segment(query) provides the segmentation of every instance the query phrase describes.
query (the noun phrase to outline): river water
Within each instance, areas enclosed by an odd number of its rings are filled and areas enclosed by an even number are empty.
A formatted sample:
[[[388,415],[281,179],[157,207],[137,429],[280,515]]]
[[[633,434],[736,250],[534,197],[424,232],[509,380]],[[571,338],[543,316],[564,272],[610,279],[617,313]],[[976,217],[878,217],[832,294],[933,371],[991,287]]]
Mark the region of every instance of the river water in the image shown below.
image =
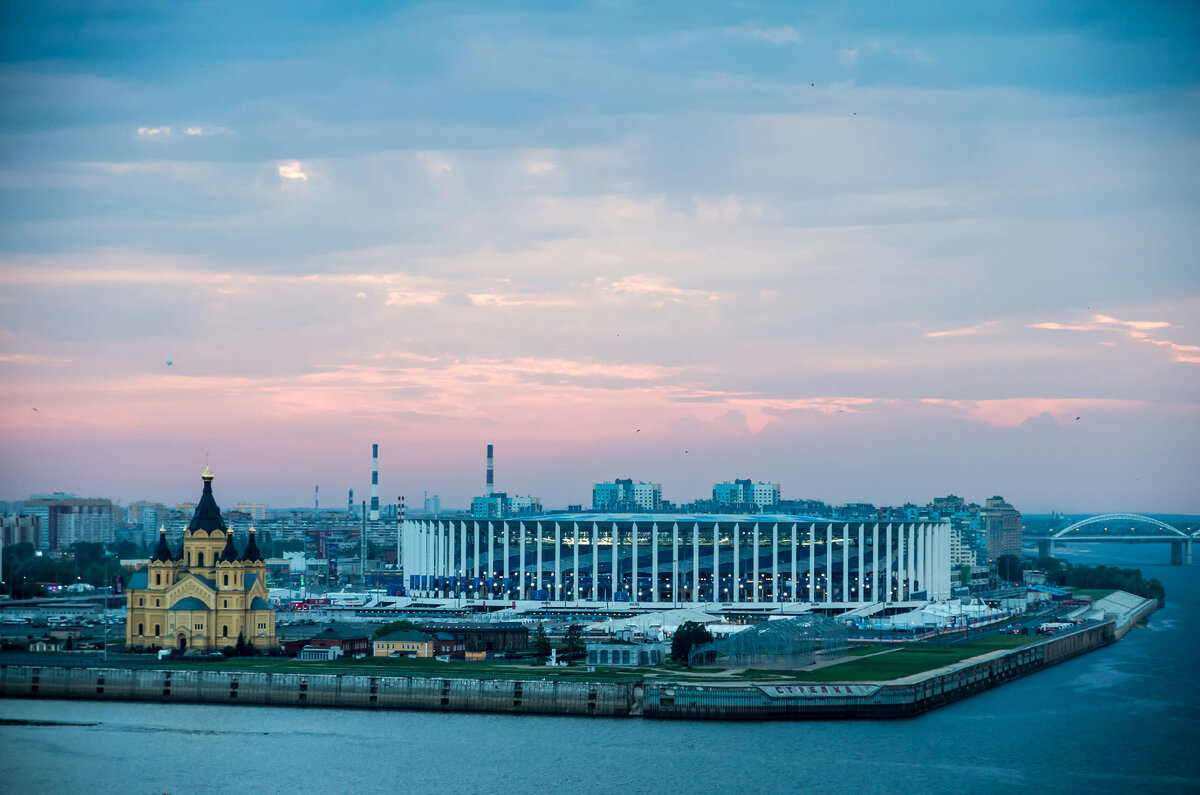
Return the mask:
[[[161,793],[274,791],[525,792],[948,792],[1200,792],[1200,690],[1194,676],[1200,636],[1200,567],[1169,567],[1166,547],[1126,545],[1070,550],[1077,562],[1134,563],[1166,584],[1169,604],[1119,643],[917,718],[889,721],[761,723],[665,722],[637,719],[609,719],[70,701],[0,700],[1,718],[97,723],[93,726],[0,726],[0,791]]]

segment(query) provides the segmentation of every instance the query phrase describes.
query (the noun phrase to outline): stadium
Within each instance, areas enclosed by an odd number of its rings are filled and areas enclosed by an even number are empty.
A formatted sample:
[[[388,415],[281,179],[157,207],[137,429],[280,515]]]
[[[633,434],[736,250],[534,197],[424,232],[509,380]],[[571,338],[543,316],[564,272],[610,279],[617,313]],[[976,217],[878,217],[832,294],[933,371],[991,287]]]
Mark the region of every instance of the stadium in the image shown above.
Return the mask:
[[[703,603],[820,604],[851,609],[875,603],[905,603],[949,598],[951,586],[949,523],[850,522],[788,515],[590,514],[546,515],[497,520],[461,519],[407,520],[400,529],[406,585],[411,596],[435,599],[461,598],[553,602]]]

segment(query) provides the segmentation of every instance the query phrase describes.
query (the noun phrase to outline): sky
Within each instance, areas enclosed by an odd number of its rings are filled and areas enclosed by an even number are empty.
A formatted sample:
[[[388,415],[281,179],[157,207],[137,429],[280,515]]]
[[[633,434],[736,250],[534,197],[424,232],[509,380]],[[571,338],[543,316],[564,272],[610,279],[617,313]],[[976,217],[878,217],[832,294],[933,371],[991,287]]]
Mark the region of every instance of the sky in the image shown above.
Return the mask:
[[[952,493],[979,502],[998,493],[1024,512],[1200,512],[1200,13],[1188,3],[411,3],[60,3],[0,4],[0,499],[58,490],[124,500],[195,500],[209,459],[219,501],[311,506],[315,484],[328,508],[368,496],[371,443],[380,443],[380,498],[418,504],[424,491],[458,508],[483,491],[485,444],[496,445],[496,488],[540,497],[547,508],[590,502],[592,483],[621,476],[663,484],[663,498],[680,503],[710,495],[713,483],[741,477],[780,483],[784,497],[894,505]]]

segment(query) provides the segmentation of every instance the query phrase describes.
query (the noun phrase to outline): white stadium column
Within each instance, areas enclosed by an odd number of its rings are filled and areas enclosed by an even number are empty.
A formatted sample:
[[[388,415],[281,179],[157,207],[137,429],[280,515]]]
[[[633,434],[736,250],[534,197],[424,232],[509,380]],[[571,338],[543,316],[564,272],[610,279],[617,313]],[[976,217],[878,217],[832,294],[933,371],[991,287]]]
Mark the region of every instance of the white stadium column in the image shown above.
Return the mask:
[[[735,522],[732,530],[733,546],[733,599],[735,603],[741,601],[740,562],[740,523]]]
[[[482,590],[481,581],[481,575],[482,571],[480,557],[480,530],[478,522],[472,522],[473,564],[473,568],[472,591],[477,595]]]
[[[914,580],[915,578],[915,590],[922,591],[926,590],[926,583],[924,579],[924,565],[925,561],[924,548],[924,524],[915,525],[914,544],[914,554],[916,562]]]
[[[657,523],[653,523],[651,533],[651,602],[656,604],[659,600],[658,595],[659,590],[658,585],[658,543],[659,535]]]
[[[842,602],[846,602],[850,601],[850,594],[849,565],[851,557],[850,552],[850,546],[851,526],[848,522],[843,524],[842,535]]]
[[[832,523],[828,523],[826,528],[825,549],[825,571],[824,575],[825,589],[825,602],[832,602],[833,576],[833,558],[832,549],[833,545],[832,536]]]
[[[714,521],[713,528],[713,565],[711,602],[715,603],[721,600],[720,589],[719,566],[719,522]],[[698,579],[695,585],[698,595],[699,593],[699,582]]]
[[[791,586],[789,592],[791,601],[798,601],[797,591],[798,593],[798,566],[797,559],[798,537],[798,522],[793,522],[791,533]]]
[[[618,587],[619,559],[618,548],[619,530],[617,522],[613,522],[612,527],[612,567],[611,584],[610,588],[611,598],[615,600]]]
[[[815,523],[810,523],[809,532],[809,547],[808,551],[809,565],[809,582],[808,586],[809,598],[810,603],[816,603],[815,543]]]
[[[598,600],[599,590],[598,584],[599,574],[599,551],[598,542],[599,536],[598,523],[593,522],[590,538],[590,548],[591,552],[590,557],[592,573],[591,574],[591,581],[590,596],[593,601]]]
[[[771,589],[771,596],[770,600],[774,603],[779,601],[778,595],[779,587],[778,533],[779,529],[778,522],[773,525],[772,548]]]
[[[679,598],[679,527],[677,522],[674,522],[672,532],[672,575],[670,591],[671,600],[673,604],[678,604]]]
[[[553,589],[550,597],[560,600],[563,598],[562,579],[561,552],[561,531],[559,522],[555,522],[554,574]]]
[[[907,577],[908,587],[905,595],[905,599],[911,600],[917,579],[917,525],[911,524],[908,527],[908,536],[905,540],[905,554],[908,563],[907,570]]]
[[[636,522],[631,523],[631,550],[632,554],[631,589],[631,601],[640,602],[639,568],[638,553],[639,555],[638,534],[638,526]]]
[[[871,589],[871,599],[876,602],[880,601],[879,596],[879,562],[880,558],[879,553],[879,522],[874,524],[872,535],[872,553],[873,561],[872,566]]]
[[[921,548],[923,552],[922,557],[922,570],[924,577],[922,584],[922,589],[926,591],[926,599],[931,598],[934,585],[932,573],[933,565],[932,551],[933,552],[931,541],[933,525],[927,523],[923,523],[921,528],[922,532],[922,541]]]
[[[759,562],[760,546],[760,524],[755,521],[753,533],[754,556],[752,569],[753,573],[753,581],[751,587],[751,601],[757,602],[760,601],[761,591],[761,583]]]
[[[886,527],[885,534],[886,538],[885,549],[885,602],[894,602],[892,564],[893,558],[893,525],[889,522]]]
[[[580,598],[579,590],[581,581],[579,567],[579,557],[580,541],[579,522],[573,522],[573,551],[572,582],[571,595],[577,602]]]
[[[485,586],[488,598],[492,598],[494,594],[495,577],[496,573],[495,568],[494,523],[490,521],[487,524],[487,565]]]
[[[534,523],[536,528],[535,532],[536,544],[536,562],[537,570],[535,574],[535,589],[540,591],[545,589],[545,585],[543,578],[544,554],[544,539],[542,521],[538,520]]]
[[[523,521],[519,523],[519,553],[518,557],[519,573],[519,599],[524,600],[526,597],[526,588],[527,584],[526,573],[526,531],[525,524]]]
[[[503,556],[502,573],[502,594],[505,599],[509,597],[511,586],[510,579],[511,575],[510,570],[510,525],[508,521],[502,522],[502,552]]]
[[[856,600],[860,602],[866,602],[864,590],[865,586],[865,524],[860,523],[858,539],[858,561],[857,584],[855,591]]]

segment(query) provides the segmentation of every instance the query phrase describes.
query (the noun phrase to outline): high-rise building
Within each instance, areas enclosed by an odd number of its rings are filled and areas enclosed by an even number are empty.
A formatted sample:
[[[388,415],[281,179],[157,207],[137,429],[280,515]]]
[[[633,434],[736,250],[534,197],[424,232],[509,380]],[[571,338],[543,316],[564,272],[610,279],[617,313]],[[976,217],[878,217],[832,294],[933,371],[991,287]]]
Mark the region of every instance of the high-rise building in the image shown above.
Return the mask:
[[[950,541],[950,562],[951,566],[957,568],[958,566],[965,565],[975,566],[977,561],[976,553],[969,545],[964,542],[962,530],[952,527]]]
[[[57,493],[50,495],[36,495],[25,502],[26,514],[39,517],[41,530],[38,547],[45,551],[65,549],[78,542],[110,543],[114,540],[113,507],[110,499],[84,499],[62,493]]]
[[[266,517],[266,508],[265,504],[235,503],[229,506],[229,511],[247,514],[252,521],[263,521]]]
[[[1021,555],[1023,526],[1021,514],[999,495],[988,499],[983,512],[984,516],[986,545],[986,553],[989,561],[994,562],[1004,555]]]
[[[718,510],[740,510],[759,511],[776,508],[780,502],[780,484],[759,482],[755,483],[748,479],[737,479],[731,482],[727,481],[713,486],[713,502]]]
[[[634,483],[631,479],[614,479],[616,480],[593,484],[593,509],[598,510],[621,512],[636,511],[657,511],[662,509],[661,484],[641,482]]]
[[[157,529],[168,521],[170,512],[164,504],[147,501],[136,501],[127,506],[125,523],[136,526],[135,530],[131,533],[132,540],[139,544],[154,544]]]
[[[0,516],[0,536],[3,546],[8,546],[20,543],[31,543],[36,549],[39,544],[40,518],[32,515],[19,516],[15,515]]]

